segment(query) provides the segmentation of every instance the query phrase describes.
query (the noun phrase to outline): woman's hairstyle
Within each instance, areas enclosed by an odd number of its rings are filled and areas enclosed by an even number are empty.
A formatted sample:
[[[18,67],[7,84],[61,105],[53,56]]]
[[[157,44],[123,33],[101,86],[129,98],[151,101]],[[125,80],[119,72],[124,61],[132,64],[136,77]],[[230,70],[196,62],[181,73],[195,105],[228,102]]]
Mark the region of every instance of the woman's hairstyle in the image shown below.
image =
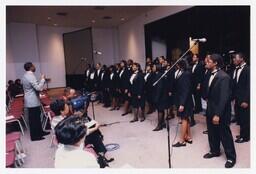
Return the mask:
[[[54,129],[57,141],[62,144],[67,145],[73,145],[77,143],[86,135],[87,129],[86,127],[79,116],[72,115],[68,117],[67,117],[58,123]]]
[[[188,65],[187,64],[186,60],[182,59],[176,64],[178,65],[180,69],[185,70],[187,70]]]
[[[61,114],[61,110],[62,112],[65,108],[65,101],[62,99],[58,99],[54,101],[50,104],[50,108],[54,113],[56,115],[60,115]]]
[[[26,62],[24,65],[24,67],[25,71],[29,71],[33,65],[32,62]]]

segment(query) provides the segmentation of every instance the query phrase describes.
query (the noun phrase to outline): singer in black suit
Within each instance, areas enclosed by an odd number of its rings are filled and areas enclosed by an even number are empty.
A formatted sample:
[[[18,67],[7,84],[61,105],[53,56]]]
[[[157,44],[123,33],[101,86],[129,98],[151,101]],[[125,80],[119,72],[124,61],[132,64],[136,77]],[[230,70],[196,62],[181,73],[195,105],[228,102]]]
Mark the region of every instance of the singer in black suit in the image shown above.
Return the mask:
[[[132,122],[130,123],[138,121],[139,118],[142,123],[145,119],[144,111],[145,105],[144,87],[145,83],[143,74],[141,71],[140,65],[137,63],[133,63],[133,65],[132,67],[134,72],[131,77],[130,80],[131,85],[130,86],[130,94],[132,98],[132,104],[134,111],[134,116],[133,120],[129,121]]]
[[[167,107],[168,95],[164,92],[168,91],[166,90],[167,86],[165,84],[165,79],[163,78],[157,82],[153,87],[153,101],[154,105],[157,110],[158,114],[158,123],[155,129],[152,130],[155,131],[159,131],[166,127],[165,121],[164,116],[165,118],[165,113],[164,111]],[[155,66],[154,64],[152,69],[154,74],[153,83],[154,84],[162,75],[163,74],[161,70],[162,68],[161,64],[156,64]]]
[[[177,116],[180,117],[182,124],[181,123],[181,128],[180,141],[179,141],[175,144],[173,144],[173,147],[177,147],[186,146],[186,142],[192,144],[192,139],[190,130],[189,119],[193,113],[193,107],[194,107],[193,103],[191,87],[191,74],[187,69],[187,64],[185,60],[182,60],[177,63],[177,69],[174,75],[175,75],[174,88],[173,92],[174,94],[174,99],[177,109]]]
[[[204,155],[204,158],[210,158],[220,156],[220,142],[222,143],[226,155],[227,161],[225,165],[226,168],[230,168],[234,166],[236,162],[236,153],[233,140],[232,134],[229,125],[230,125],[231,111],[231,104],[230,106],[231,98],[231,82],[230,78],[224,71],[220,70],[223,64],[222,57],[218,54],[212,54],[209,58],[206,66],[211,72],[211,76],[209,80],[208,86],[207,105],[207,112],[206,110],[207,119],[208,137],[210,148],[210,152]]]
[[[109,110],[111,111],[115,110],[117,107],[117,102],[118,92],[117,90],[119,85],[118,82],[118,76],[116,72],[115,66],[113,65],[111,65],[109,69],[110,73],[109,74],[109,80],[110,78],[109,85],[109,90],[111,101],[112,105],[111,103],[112,108]]]
[[[238,143],[243,143],[249,141],[250,139],[250,70],[248,65],[246,64],[244,56],[242,53],[236,53],[233,58],[233,62],[236,67],[236,68],[233,73],[233,98],[235,101],[235,114],[238,121],[239,119],[240,131],[240,136],[234,141]]]
[[[148,105],[148,110],[146,114],[149,114],[153,113],[154,109],[153,104],[153,100],[152,100],[154,95],[153,92],[153,75],[154,77],[152,70],[151,65],[147,65],[146,68],[146,72],[144,76],[145,84],[145,95],[146,101]]]
[[[201,84],[204,72],[204,68],[202,63],[199,59],[198,55],[196,54],[195,53],[192,57],[192,61],[193,65],[191,69],[192,77],[192,92],[194,100],[195,107],[194,112],[195,114],[201,112],[202,110],[201,95],[201,91],[200,89],[202,84]],[[194,114],[191,117],[191,126],[193,126],[195,125]]]
[[[103,69],[101,75],[101,87],[103,94],[103,105],[104,103],[103,107],[110,107],[111,103],[110,96],[109,85],[110,87],[110,76],[109,69],[105,66],[103,66]]]
[[[124,113],[120,115],[124,116],[131,112],[130,110],[131,98],[132,97],[128,96],[130,85],[130,78],[132,74],[133,73],[131,67],[129,70],[128,67],[127,62],[124,60],[122,60],[120,66],[121,64],[121,70],[120,81],[122,96],[124,103]],[[130,59],[129,64],[133,62]]]

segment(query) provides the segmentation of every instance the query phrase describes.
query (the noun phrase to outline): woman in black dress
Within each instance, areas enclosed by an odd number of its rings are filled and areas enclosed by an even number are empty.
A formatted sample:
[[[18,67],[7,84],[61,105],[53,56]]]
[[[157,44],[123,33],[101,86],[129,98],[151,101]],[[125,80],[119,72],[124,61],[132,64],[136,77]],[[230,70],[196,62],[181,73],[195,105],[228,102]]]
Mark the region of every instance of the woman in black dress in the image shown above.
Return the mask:
[[[192,144],[192,140],[190,130],[190,123],[189,125],[190,120],[189,119],[193,113],[193,103],[191,85],[191,74],[187,69],[187,64],[185,60],[180,60],[177,65],[177,69],[174,75],[175,75],[174,86],[174,101],[176,105],[177,109],[177,116],[180,117],[182,123],[181,124],[181,128],[180,141],[175,144],[173,144],[173,147],[177,147],[186,146],[186,142]]]
[[[153,87],[153,101],[154,105],[157,110],[158,114],[158,122],[157,127],[152,131],[159,131],[166,127],[164,116],[165,110],[168,106],[168,96],[166,93],[167,90],[165,89],[167,88],[165,78],[163,78],[154,86]],[[161,77],[163,73],[161,71],[162,68],[160,64],[156,64],[158,65],[153,65],[153,74],[154,72],[153,79],[153,83],[154,83]]]
[[[110,73],[109,78],[110,78],[109,85],[109,91],[111,100],[111,104],[112,108],[109,110],[112,111],[114,110],[117,109],[117,105],[118,89],[118,76],[116,72],[115,66],[113,64],[109,69]]]
[[[129,121],[132,122],[130,123],[138,121],[139,117],[141,122],[145,120],[144,112],[145,104],[144,87],[145,83],[143,74],[141,71],[140,65],[137,63],[133,63],[132,70],[133,68],[133,73],[130,79],[130,84],[131,82],[130,89],[130,95],[132,98],[132,104],[134,111],[134,116],[133,120]]]

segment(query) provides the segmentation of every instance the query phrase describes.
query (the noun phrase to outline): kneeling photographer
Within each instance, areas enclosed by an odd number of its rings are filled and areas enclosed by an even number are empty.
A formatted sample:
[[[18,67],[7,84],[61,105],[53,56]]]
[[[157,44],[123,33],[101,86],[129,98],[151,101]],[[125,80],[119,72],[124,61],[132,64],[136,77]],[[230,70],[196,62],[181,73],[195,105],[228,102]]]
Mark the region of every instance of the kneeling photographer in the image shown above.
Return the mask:
[[[63,100],[57,100],[50,105],[51,109],[55,114],[56,115],[52,120],[52,127],[65,117],[70,115],[70,113],[72,113],[81,117],[81,119],[88,129],[86,138],[85,142],[85,146],[89,144],[93,145],[95,151],[99,157],[99,162],[102,168],[103,167],[108,166],[107,163],[112,161],[114,160],[113,158],[107,159],[105,156],[107,151],[104,144],[103,143],[103,136],[99,129],[100,125],[94,120],[93,120],[89,117],[87,113],[87,109],[89,105],[89,99],[90,95],[73,95],[72,99],[71,96],[66,102]]]

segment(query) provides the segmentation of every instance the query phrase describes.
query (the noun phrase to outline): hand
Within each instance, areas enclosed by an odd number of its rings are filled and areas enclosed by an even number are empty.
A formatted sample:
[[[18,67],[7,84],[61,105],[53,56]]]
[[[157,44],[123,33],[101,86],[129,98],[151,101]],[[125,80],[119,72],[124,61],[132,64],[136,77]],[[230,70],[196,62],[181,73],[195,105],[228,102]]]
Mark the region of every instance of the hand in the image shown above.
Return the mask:
[[[138,96],[138,99],[141,99],[141,96]]]
[[[220,119],[219,116],[215,115],[214,116],[212,120],[212,123],[215,125],[219,125],[219,123]]]
[[[99,129],[100,125],[98,122],[96,122],[95,127],[97,129]]]
[[[170,96],[173,94],[170,92],[167,94]]]
[[[125,93],[129,92],[128,91],[128,89],[125,89]]]
[[[41,76],[41,79],[45,79],[45,75],[43,73]]]
[[[128,93],[128,96],[131,97],[131,93]]]
[[[241,107],[245,109],[249,106],[248,103],[244,102],[242,102],[241,105]]]
[[[180,105],[178,110],[179,112],[183,112],[184,110],[184,106]]]
[[[200,90],[200,84],[197,85],[197,90]]]

